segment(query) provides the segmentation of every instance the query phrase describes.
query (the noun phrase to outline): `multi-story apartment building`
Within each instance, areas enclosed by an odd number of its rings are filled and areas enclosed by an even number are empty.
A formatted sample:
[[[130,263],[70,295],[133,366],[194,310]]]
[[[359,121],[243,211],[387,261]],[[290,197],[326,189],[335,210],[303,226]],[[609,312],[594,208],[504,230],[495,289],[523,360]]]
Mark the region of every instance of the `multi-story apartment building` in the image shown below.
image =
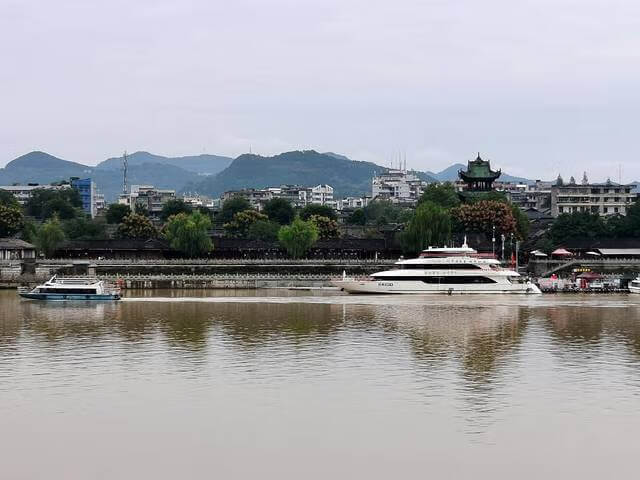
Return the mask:
[[[71,187],[77,191],[82,203],[82,208],[85,213],[93,218],[97,215],[96,195],[96,187],[94,182],[89,178],[83,179],[75,178],[71,178]]]
[[[333,196],[333,188],[329,185],[320,185],[313,187],[305,187],[297,185],[282,185],[279,187],[270,187],[262,189],[251,188],[224,192],[221,198],[222,203],[227,200],[234,197],[239,196],[246,198],[252,207],[260,211],[266,202],[274,198],[283,198],[289,201],[296,207],[303,207],[312,203],[333,206],[334,201]]]
[[[175,190],[165,189],[159,189],[153,186],[147,185],[132,185],[128,194],[120,194],[119,203],[127,205],[134,211],[138,208],[142,208],[147,210],[151,216],[158,216],[167,202],[176,198]]]
[[[372,182],[372,199],[377,200],[388,200],[397,203],[416,203],[419,198],[428,184],[419,178],[415,174],[402,170],[388,170],[387,172],[373,177]]]
[[[551,206],[551,188],[552,182],[545,182],[537,179],[534,184],[497,182],[494,185],[496,190],[504,192],[510,201],[524,210],[531,209],[542,211],[550,210]]]
[[[633,185],[623,185],[608,181],[604,183],[585,183],[577,184],[573,182],[566,184],[558,182],[551,187],[551,213],[553,217],[566,213],[587,212],[596,213],[601,216],[616,215],[626,215],[628,208],[635,202],[637,197],[633,191]]]

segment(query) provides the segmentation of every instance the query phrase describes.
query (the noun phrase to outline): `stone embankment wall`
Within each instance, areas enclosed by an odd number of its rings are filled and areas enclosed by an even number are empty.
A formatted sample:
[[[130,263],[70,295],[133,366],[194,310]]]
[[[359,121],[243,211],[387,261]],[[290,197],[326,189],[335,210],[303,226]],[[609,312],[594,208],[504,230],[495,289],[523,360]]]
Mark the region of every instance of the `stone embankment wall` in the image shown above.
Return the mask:
[[[324,260],[221,261],[185,261],[169,260],[147,261],[90,261],[44,260],[37,263],[32,273],[27,274],[17,265],[8,266],[0,272],[0,285],[7,287],[38,283],[50,278],[54,274],[66,276],[94,276],[118,285],[122,288],[190,288],[286,288],[327,287],[331,279],[341,277],[344,271],[349,276],[366,276],[374,272],[389,268],[394,264],[393,260],[367,261]]]

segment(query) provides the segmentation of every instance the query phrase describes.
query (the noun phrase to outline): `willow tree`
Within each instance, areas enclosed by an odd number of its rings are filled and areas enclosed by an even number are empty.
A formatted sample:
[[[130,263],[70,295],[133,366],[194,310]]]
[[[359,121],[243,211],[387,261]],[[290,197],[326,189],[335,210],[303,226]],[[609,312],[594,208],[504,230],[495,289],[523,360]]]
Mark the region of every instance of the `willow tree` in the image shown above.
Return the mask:
[[[164,236],[170,244],[171,247],[187,256],[192,258],[202,256],[208,253],[213,247],[208,231],[211,227],[211,219],[197,210],[190,214],[182,213],[169,217],[168,221],[164,229]]]
[[[452,228],[451,219],[450,215],[447,210],[439,206],[432,202],[428,201],[421,204],[417,207],[402,236],[403,249],[408,253],[414,254],[419,252],[430,245],[443,245],[450,241]]]
[[[304,221],[297,217],[290,225],[281,227],[278,233],[278,239],[280,243],[287,251],[290,256],[294,258],[300,258],[315,244],[318,239],[319,234],[316,225],[311,221]]]
[[[66,237],[61,224],[57,216],[54,216],[39,227],[36,234],[35,241],[36,247],[47,257],[51,257],[62,243],[65,241]]]

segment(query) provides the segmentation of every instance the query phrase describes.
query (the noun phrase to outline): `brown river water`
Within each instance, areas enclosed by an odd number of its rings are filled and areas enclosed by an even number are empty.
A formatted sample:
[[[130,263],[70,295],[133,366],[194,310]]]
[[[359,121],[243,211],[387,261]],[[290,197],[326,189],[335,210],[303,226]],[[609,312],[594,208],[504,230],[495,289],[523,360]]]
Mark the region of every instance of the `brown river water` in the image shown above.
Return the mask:
[[[20,301],[14,291],[0,291],[0,479],[330,479],[382,479],[415,477],[441,479],[637,478],[640,449],[640,295],[443,297],[370,297],[283,291],[131,292],[119,303],[48,302]]]

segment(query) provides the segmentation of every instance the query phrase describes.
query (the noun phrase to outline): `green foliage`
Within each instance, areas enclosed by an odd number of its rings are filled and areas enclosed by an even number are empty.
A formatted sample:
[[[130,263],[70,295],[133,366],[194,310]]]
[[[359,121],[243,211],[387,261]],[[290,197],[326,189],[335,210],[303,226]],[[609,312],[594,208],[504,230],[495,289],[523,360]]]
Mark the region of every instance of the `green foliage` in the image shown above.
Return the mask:
[[[353,225],[362,225],[362,226],[366,224],[366,216],[363,209],[359,208],[352,212],[346,220],[346,223]]]
[[[571,238],[593,238],[601,236],[606,236],[608,232],[606,224],[603,218],[598,215],[587,212],[580,212],[569,214],[561,214],[555,219],[549,231],[551,240],[556,244],[560,244]]]
[[[124,218],[131,213],[130,207],[124,204],[114,203],[110,204],[106,211],[106,219],[107,223],[112,224],[117,224],[121,223]]]
[[[263,210],[263,213],[268,216],[269,220],[276,222],[281,225],[287,225],[295,218],[295,212],[293,207],[289,201],[283,198],[273,198],[265,203]]]
[[[125,217],[119,225],[117,231],[118,238],[139,239],[147,239],[156,238],[158,233],[149,218],[135,213],[131,213]]]
[[[305,221],[297,217],[291,225],[281,227],[278,233],[278,240],[292,258],[300,258],[315,244],[318,238],[318,230],[314,223],[310,221]]]
[[[45,220],[56,216],[61,219],[69,219],[81,214],[81,210],[82,204],[78,192],[74,189],[68,188],[58,190],[44,189],[37,189],[33,190],[30,197],[25,206],[26,214],[32,216],[41,220]]]
[[[332,208],[326,205],[314,204],[307,204],[300,212],[300,218],[305,221],[309,220],[312,215],[321,216],[329,218],[333,220],[337,220],[337,215],[336,211]]]
[[[167,221],[172,215],[176,215],[180,213],[190,214],[193,210],[190,204],[185,203],[183,199],[171,199],[165,203],[160,214],[160,218],[164,221]]]
[[[483,201],[490,201],[503,203],[510,204],[510,203],[505,193],[498,191],[493,190],[486,192],[465,192],[468,194],[464,197],[467,204],[468,203],[477,203]]]
[[[8,207],[13,207],[20,208],[20,206],[16,198],[11,192],[4,190],[0,189],[0,205],[2,205]]]
[[[408,208],[400,207],[388,201],[375,201],[363,208],[367,223],[373,223],[377,225],[383,225],[389,223],[405,223],[410,220],[413,214],[412,210]]]
[[[235,214],[231,222],[224,224],[224,229],[229,236],[239,238],[246,238],[250,228],[253,224],[259,221],[264,221],[269,220],[267,216],[254,210],[245,210]]]
[[[58,218],[54,216],[41,225],[37,232],[35,240],[35,244],[38,249],[42,253],[47,257],[51,257],[59,247],[65,240],[65,234]]]
[[[317,229],[318,233],[320,239],[325,239],[336,238],[339,236],[338,227],[336,220],[331,219],[327,217],[316,215],[312,215],[309,219],[309,221],[313,222]]]
[[[455,188],[451,182],[447,182],[443,183],[432,183],[427,186],[420,198],[418,202],[419,205],[427,202],[431,202],[436,205],[445,208],[451,208],[456,207],[460,204],[460,200]]]
[[[451,216],[445,208],[430,201],[424,201],[416,209],[414,215],[401,237],[401,241],[403,249],[406,253],[416,254],[429,246],[443,245],[450,241],[452,228]]]
[[[150,217],[150,213],[148,208],[146,204],[139,203],[135,203],[133,207],[133,212],[138,215],[141,216],[146,217]]]
[[[232,198],[225,201],[220,212],[216,217],[216,221],[224,224],[232,221],[235,214],[247,210],[252,210],[249,201],[245,198],[240,196],[236,196]]]
[[[30,243],[35,244],[37,236],[38,230],[38,226],[33,220],[29,219],[25,219],[21,234],[21,238],[25,241]]]
[[[14,235],[22,229],[24,225],[24,217],[21,210],[18,206],[8,206],[0,203],[0,237],[9,237]]]
[[[640,202],[637,201],[627,209],[626,216],[622,217],[616,216],[609,218],[607,224],[610,234],[619,237],[640,237]]]
[[[104,220],[100,219],[91,219],[86,216],[78,216],[78,217],[64,221],[62,225],[67,239],[79,240],[106,239],[106,225]]]
[[[212,250],[213,246],[207,231],[211,228],[211,221],[209,217],[197,211],[188,214],[183,212],[169,217],[167,224],[164,230],[164,236],[170,244],[171,247],[189,257],[197,257],[205,255]]]
[[[278,237],[278,232],[281,226],[276,222],[268,220],[258,220],[249,226],[247,234],[247,238],[254,240],[260,240],[268,242],[276,241]]]
[[[516,221],[509,205],[501,202],[486,200],[482,200],[475,203],[464,204],[451,210],[455,230],[461,232],[482,232],[488,235],[492,235],[494,226],[496,235],[508,235],[512,233],[518,235]]]
[[[515,204],[510,204],[511,211],[516,223],[516,233],[519,239],[526,240],[528,237],[530,229],[530,223],[529,219],[525,213]]]

